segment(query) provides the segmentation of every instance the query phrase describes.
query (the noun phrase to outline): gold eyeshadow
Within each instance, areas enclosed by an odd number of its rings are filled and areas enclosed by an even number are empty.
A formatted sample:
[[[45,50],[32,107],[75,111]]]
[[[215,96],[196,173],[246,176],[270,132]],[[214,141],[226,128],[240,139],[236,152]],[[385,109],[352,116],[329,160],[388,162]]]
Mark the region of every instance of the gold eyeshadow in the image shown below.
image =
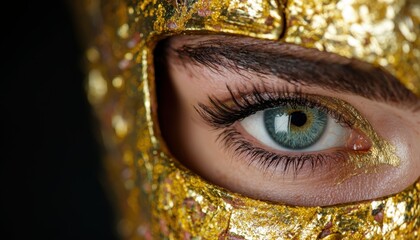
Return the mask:
[[[361,169],[368,169],[371,167],[384,164],[396,167],[400,164],[400,160],[396,153],[396,148],[381,137],[377,133],[369,122],[360,114],[358,110],[346,102],[337,98],[326,97],[320,96],[316,96],[315,99],[321,103],[338,112],[346,119],[352,119],[352,127],[362,133],[372,143],[368,151],[350,151],[348,155],[349,162],[355,165],[356,168]]]

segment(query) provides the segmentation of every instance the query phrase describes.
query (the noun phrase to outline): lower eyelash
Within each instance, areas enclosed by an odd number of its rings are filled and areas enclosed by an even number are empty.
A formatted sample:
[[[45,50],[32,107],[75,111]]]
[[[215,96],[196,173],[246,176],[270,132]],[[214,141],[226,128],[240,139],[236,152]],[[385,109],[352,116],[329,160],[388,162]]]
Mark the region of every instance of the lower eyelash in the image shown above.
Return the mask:
[[[341,162],[345,161],[347,155],[345,151],[340,150],[327,154],[303,154],[296,156],[282,155],[254,146],[242,137],[242,135],[232,126],[224,130],[220,133],[217,140],[220,141],[227,150],[231,150],[234,156],[240,157],[244,156],[249,158],[248,163],[249,165],[256,163],[265,170],[271,169],[275,170],[281,167],[281,170],[285,173],[291,170],[296,177],[299,172],[306,164],[310,164],[312,171],[328,162]]]

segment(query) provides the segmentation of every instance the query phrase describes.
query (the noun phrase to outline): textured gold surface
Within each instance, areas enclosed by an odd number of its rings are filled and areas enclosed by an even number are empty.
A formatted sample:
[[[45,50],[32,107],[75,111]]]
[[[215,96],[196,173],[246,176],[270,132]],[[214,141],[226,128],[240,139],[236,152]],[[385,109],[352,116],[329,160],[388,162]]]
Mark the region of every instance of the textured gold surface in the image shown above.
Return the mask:
[[[348,0],[339,1],[317,0],[289,0],[285,9],[274,0],[231,0],[152,0],[138,1],[108,0],[87,0],[80,4],[81,13],[86,13],[76,17],[85,25],[88,21],[92,26],[85,32],[88,48],[87,52],[89,79],[87,84],[89,97],[101,121],[104,143],[108,151],[107,166],[116,206],[120,214],[118,227],[122,237],[126,239],[420,239],[420,183],[416,184],[401,193],[378,200],[330,207],[296,207],[259,201],[238,195],[209,184],[171,158],[167,150],[161,143],[161,138],[156,124],[156,109],[152,50],[156,41],[165,36],[188,33],[219,33],[234,34],[274,40],[278,39],[285,33],[283,41],[332,52],[348,57],[354,57],[383,66],[398,77],[412,92],[419,93],[419,7],[415,1],[391,0],[376,1]],[[283,19],[287,24],[287,29],[283,29]],[[388,158],[380,161],[393,161]]]
[[[384,68],[393,74],[409,89],[419,96],[420,90],[420,1],[416,0],[301,0],[289,0],[286,9],[287,26],[284,41],[307,47],[335,53],[344,57],[357,58]]]
[[[201,239],[316,239],[334,234],[340,236],[344,239],[418,239],[420,223],[420,183],[395,196],[376,201],[332,207],[295,207],[278,204],[272,204],[251,199],[228,192],[205,182],[196,176],[171,164],[160,168],[159,176],[165,176],[158,182],[157,197],[154,207],[158,222],[154,226],[154,231],[159,233],[159,239],[167,237],[171,239],[190,239],[194,237],[201,237]]]
[[[196,0],[186,0],[178,1],[174,0],[164,1],[154,1],[146,0],[138,4],[136,8],[139,17],[139,21],[145,23],[144,34],[151,37],[158,35],[172,35],[176,33],[201,32],[213,32],[244,35],[254,37],[277,40],[283,30],[282,7],[274,0],[256,0],[252,1],[234,0],[206,0],[202,1]]]

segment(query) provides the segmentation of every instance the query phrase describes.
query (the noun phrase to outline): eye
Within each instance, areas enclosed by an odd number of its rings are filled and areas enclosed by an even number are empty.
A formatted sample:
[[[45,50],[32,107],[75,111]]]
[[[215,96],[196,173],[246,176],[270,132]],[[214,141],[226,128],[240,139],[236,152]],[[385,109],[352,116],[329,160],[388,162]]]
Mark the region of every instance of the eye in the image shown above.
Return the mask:
[[[269,92],[255,89],[252,93],[234,93],[229,89],[231,95],[230,99],[224,101],[210,98],[210,105],[200,104],[197,109],[200,115],[211,125],[216,129],[222,130],[219,137],[222,146],[245,159],[249,159],[249,163],[256,163],[266,168],[280,168],[287,173],[290,167],[296,174],[308,164],[313,170],[327,162],[330,166],[333,162],[345,165],[351,164],[354,168],[363,169],[369,165],[374,165],[380,163],[389,163],[393,164],[394,158],[387,159],[375,153],[381,148],[382,142],[370,125],[351,105],[337,98],[306,94],[284,90],[276,92]]]
[[[333,148],[345,146],[347,140],[350,136],[351,132],[349,128],[344,126],[338,122],[325,111],[316,107],[294,106],[288,105],[260,111],[240,121],[241,127],[255,139],[273,149],[281,151],[300,152],[310,152],[327,150]]]

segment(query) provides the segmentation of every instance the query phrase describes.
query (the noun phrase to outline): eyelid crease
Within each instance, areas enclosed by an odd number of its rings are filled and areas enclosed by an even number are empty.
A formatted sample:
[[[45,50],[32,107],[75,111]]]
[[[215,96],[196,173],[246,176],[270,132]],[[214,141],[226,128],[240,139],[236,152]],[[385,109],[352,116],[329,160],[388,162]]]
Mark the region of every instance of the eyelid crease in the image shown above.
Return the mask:
[[[249,43],[244,42],[234,43],[230,40],[218,40],[204,41],[191,45],[186,44],[177,49],[171,49],[181,60],[190,60],[195,63],[217,71],[221,68],[238,73],[242,71],[251,72],[263,77],[269,75],[275,76],[293,84],[312,86],[319,86],[329,90],[356,94],[365,98],[400,106],[413,111],[420,111],[420,101],[414,94],[407,89],[392,75],[383,69],[354,59],[349,59],[325,52],[321,52],[292,45],[267,42],[256,44],[254,40]]]

